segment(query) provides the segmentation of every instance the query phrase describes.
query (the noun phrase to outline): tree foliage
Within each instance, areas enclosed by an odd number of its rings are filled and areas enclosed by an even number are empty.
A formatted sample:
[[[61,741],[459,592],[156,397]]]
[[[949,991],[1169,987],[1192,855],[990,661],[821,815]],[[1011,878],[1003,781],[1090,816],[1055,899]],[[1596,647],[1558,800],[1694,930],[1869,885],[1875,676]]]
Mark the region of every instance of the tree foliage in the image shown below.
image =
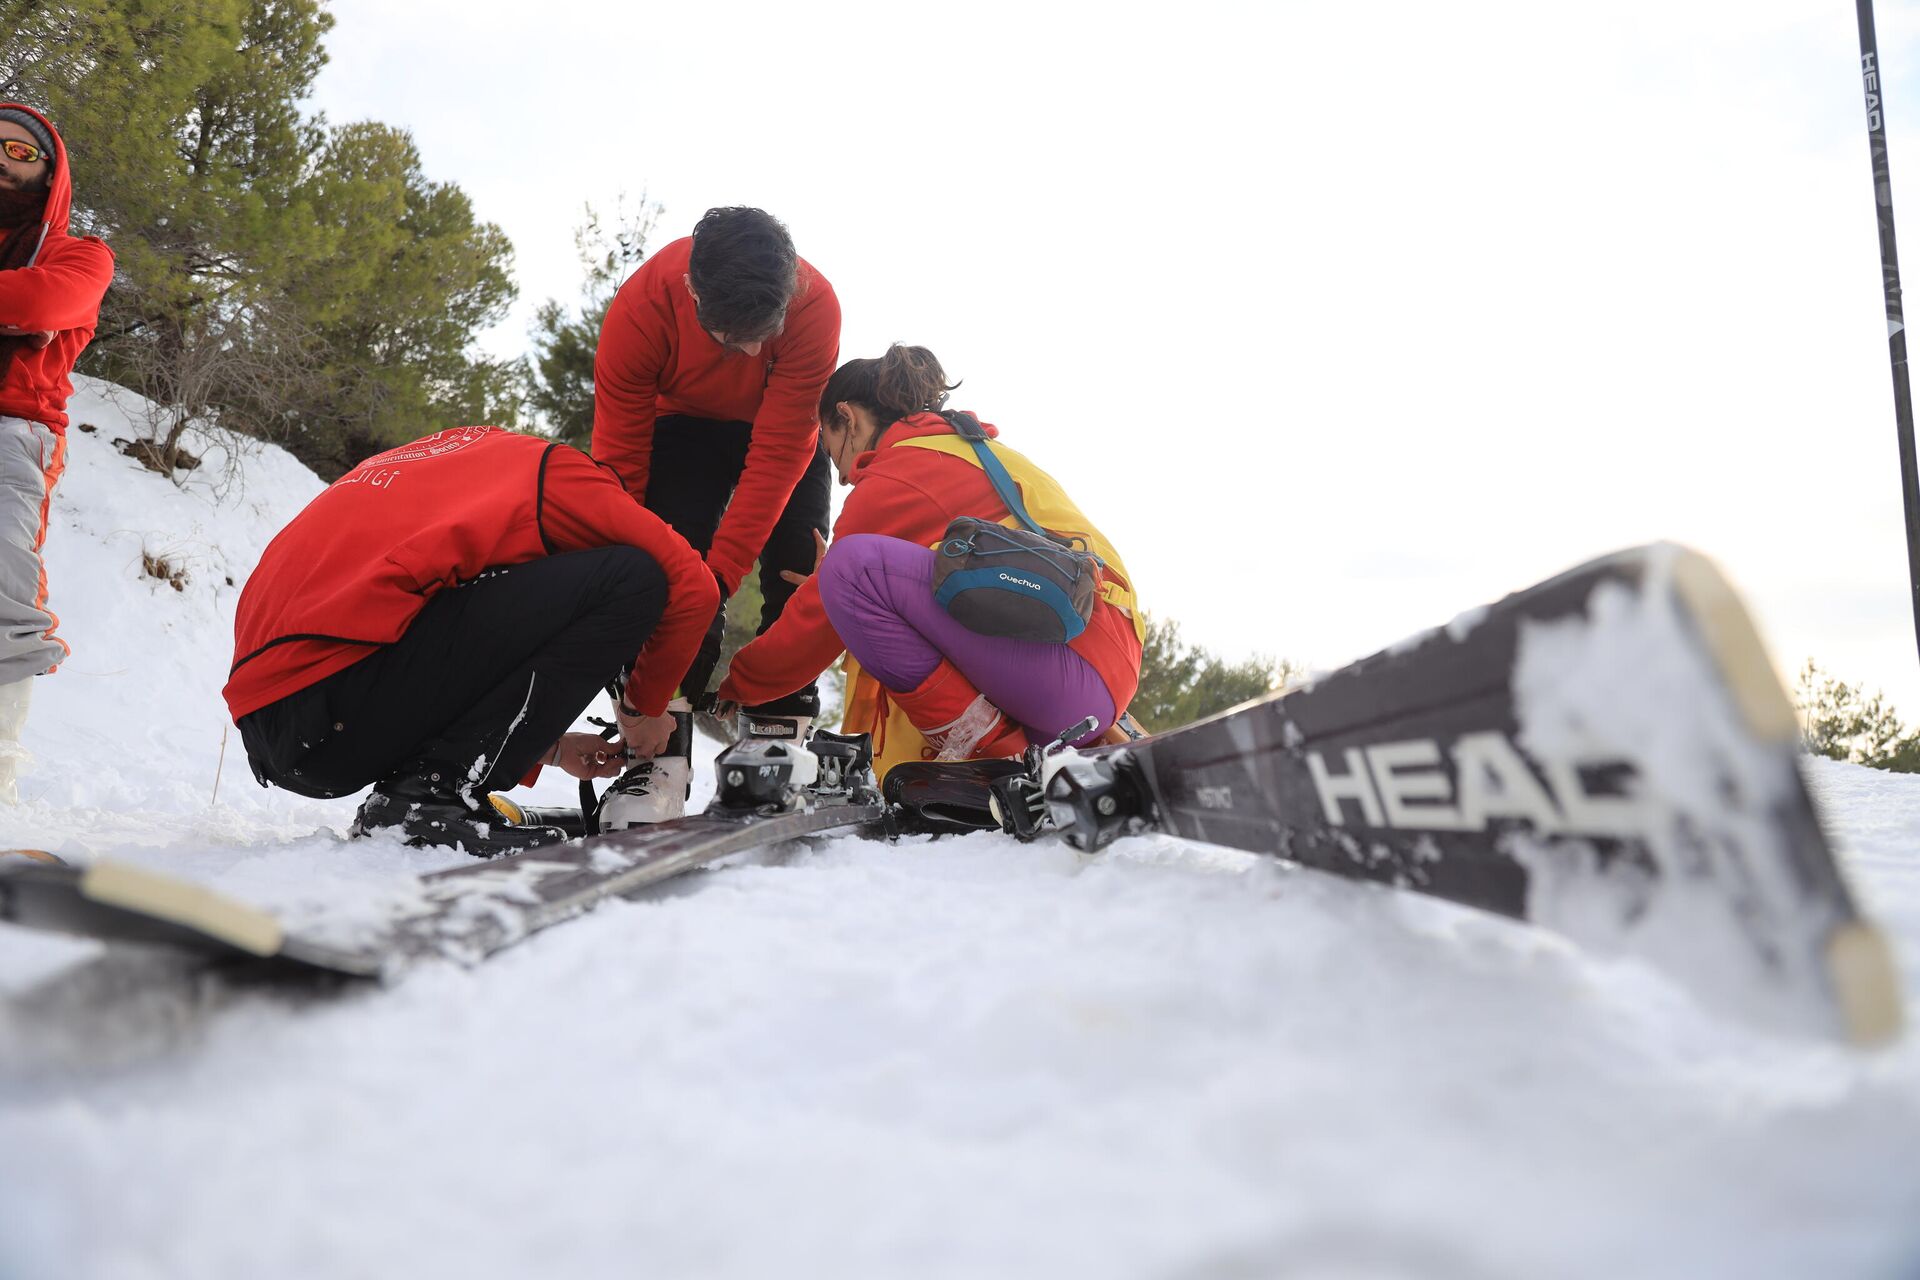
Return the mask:
[[[476,221],[469,199],[455,186],[430,182],[406,133],[371,121],[335,126],[300,109],[326,59],[323,42],[332,22],[317,0],[0,0],[0,19],[11,38],[0,51],[0,93],[44,107],[67,141],[75,169],[75,230],[103,236],[117,254],[117,275],[81,368],[139,392],[160,407],[152,432],[169,452],[190,420],[201,418],[285,444],[326,477],[335,476],[372,450],[457,422],[513,422],[520,392],[514,367],[477,356],[473,333],[500,318],[513,297],[510,246],[498,228]]]
[[[1810,753],[1896,772],[1920,772],[1920,735],[1909,731],[1879,690],[1869,694],[1863,687],[1848,684],[1826,674],[1812,659],[1806,660],[1796,683],[1796,700],[1801,714],[1803,744]]]
[[[1178,622],[1148,615],[1140,686],[1130,707],[1134,718],[1147,730],[1161,730],[1177,727],[1274,691],[1303,673],[1296,663],[1259,654],[1235,663],[1182,640]]]
[[[556,300],[545,301],[536,313],[532,361],[527,394],[528,410],[542,431],[582,450],[590,448],[593,416],[593,363],[601,327],[610,304],[620,285],[645,256],[648,240],[663,208],[647,201],[643,193],[634,212],[628,213],[625,196],[620,198],[610,221],[588,204],[584,221],[575,231],[575,245],[585,271],[579,303],[571,310]]]

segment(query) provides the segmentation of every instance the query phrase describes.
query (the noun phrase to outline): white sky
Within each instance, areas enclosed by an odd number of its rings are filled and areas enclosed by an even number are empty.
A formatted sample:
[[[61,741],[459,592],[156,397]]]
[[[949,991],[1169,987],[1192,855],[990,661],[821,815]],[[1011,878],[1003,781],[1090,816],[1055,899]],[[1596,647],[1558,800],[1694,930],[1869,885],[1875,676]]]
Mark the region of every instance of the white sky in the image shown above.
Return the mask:
[[[842,298],[844,357],[876,355],[893,339],[928,344],[966,385],[956,396],[1062,479],[1127,558],[1148,605],[1227,653],[1263,650],[1329,668],[1592,556],[1649,539],[1679,539],[1712,554],[1749,595],[1786,677],[1809,654],[1839,676],[1883,688],[1913,721],[1920,698],[1853,7],[1782,0],[1396,3],[671,4],[470,0],[332,0],[337,23],[313,104],[337,122],[371,117],[413,131],[432,179],[458,182],[515,243],[522,303],[485,345],[502,355],[524,352],[534,306],[578,293],[572,234],[584,206],[643,191],[666,206],[655,244],[683,235],[707,206],[754,203],[779,215]],[[1880,0],[1896,206],[1920,212],[1920,4]],[[1920,283],[1920,233],[1904,265]]]

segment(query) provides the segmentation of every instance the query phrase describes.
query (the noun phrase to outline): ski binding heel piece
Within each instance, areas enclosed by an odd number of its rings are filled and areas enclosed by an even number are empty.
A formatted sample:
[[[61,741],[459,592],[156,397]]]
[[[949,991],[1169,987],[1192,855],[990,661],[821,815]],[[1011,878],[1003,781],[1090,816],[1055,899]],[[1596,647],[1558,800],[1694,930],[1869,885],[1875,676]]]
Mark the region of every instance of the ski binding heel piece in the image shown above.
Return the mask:
[[[1152,820],[1152,804],[1134,773],[1135,767],[1122,750],[1089,758],[1065,752],[1049,772],[1044,793],[1048,817],[1073,847],[1089,853],[1101,849],[1133,826]]]
[[[867,803],[877,798],[878,790],[872,772],[871,736],[863,734],[846,735],[817,730],[804,747],[791,741],[745,738],[724,750],[716,760],[717,806],[735,810],[784,810],[812,806],[817,800],[832,803]]]

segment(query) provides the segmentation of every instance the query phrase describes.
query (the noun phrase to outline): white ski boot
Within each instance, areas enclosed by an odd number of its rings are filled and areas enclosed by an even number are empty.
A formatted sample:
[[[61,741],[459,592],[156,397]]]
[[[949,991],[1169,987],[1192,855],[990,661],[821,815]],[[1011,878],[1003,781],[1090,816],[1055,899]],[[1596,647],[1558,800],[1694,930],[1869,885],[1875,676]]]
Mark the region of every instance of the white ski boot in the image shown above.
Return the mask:
[[[0,686],[0,803],[17,804],[18,800],[15,778],[18,766],[31,762],[31,757],[23,743],[24,728],[32,687],[32,676]]]
[[[612,831],[684,817],[691,781],[692,712],[686,699],[676,699],[666,708],[676,719],[676,728],[666,748],[657,757],[634,764],[617,778],[602,797],[596,814],[600,831]]]

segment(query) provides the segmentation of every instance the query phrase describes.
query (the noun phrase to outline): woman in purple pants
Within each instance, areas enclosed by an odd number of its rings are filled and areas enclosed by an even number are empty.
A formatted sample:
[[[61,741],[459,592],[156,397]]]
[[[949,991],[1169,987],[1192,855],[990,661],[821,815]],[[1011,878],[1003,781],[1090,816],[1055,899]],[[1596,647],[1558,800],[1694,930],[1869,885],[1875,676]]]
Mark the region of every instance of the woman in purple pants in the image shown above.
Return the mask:
[[[882,358],[848,361],[831,378],[820,401],[821,435],[842,484],[854,486],[834,527],[834,544],[773,626],[736,655],[718,696],[746,705],[765,701],[810,682],[846,650],[860,669],[850,686],[843,729],[873,732],[880,772],[901,760],[986,758],[1018,754],[1030,740],[1047,741],[1091,715],[1099,726],[1081,742],[1102,738],[1123,712],[1137,687],[1144,628],[1125,567],[1111,545],[1048,474],[998,440],[998,430],[982,423],[993,454],[1010,474],[1033,518],[1047,529],[1079,538],[1104,562],[1099,591],[1086,628],[1068,642],[1049,643],[979,635],[955,620],[933,597],[934,547],[954,518],[965,516],[1011,525],[1015,522],[973,449],[941,412],[952,385],[930,351],[895,345]]]

